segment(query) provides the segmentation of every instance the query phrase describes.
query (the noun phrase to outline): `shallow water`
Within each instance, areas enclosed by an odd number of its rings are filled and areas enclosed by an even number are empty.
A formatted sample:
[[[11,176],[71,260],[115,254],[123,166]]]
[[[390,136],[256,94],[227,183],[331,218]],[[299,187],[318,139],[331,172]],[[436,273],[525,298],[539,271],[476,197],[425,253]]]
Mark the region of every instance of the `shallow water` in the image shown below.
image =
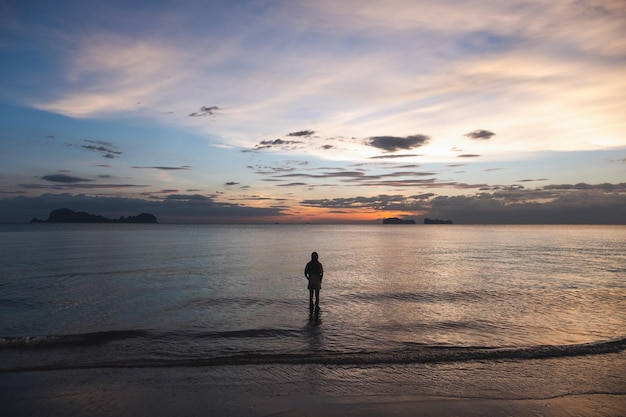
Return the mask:
[[[0,225],[0,315],[5,318],[0,325],[0,370],[101,368],[106,367],[165,367],[258,364],[302,364],[309,363],[368,365],[514,360],[609,354],[626,349],[626,226],[379,226],[260,225],[256,226],[182,225],[123,225],[29,224],[25,225]],[[325,270],[320,311],[310,313],[303,269],[312,251],[318,251]]]

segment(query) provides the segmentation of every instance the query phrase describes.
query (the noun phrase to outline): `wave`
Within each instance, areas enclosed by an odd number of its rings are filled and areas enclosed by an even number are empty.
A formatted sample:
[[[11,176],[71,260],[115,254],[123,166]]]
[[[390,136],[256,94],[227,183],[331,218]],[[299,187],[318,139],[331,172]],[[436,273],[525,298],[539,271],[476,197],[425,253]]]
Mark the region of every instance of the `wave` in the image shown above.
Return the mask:
[[[354,353],[323,351],[300,353],[270,354],[247,354],[207,358],[190,361],[161,362],[161,367],[194,366],[258,365],[273,364],[284,364],[299,365],[310,364],[333,365],[366,365],[463,362],[482,360],[519,360],[538,359],[618,353],[626,349],[626,337],[617,339],[592,343],[565,345],[549,345],[529,347],[515,347],[505,348],[417,345],[411,348],[400,350],[354,352]],[[145,364],[150,367],[156,364]]]
[[[336,366],[346,365],[355,366],[398,365],[484,361],[523,360],[534,360],[620,353],[626,350],[626,335],[616,339],[580,344],[558,345],[546,345],[526,347],[452,346],[446,346],[411,344],[402,349],[374,351],[340,352],[325,350],[284,353],[246,353],[223,356],[194,356],[182,358],[159,358],[149,355],[132,358],[116,358],[109,361],[98,361],[44,364],[1,369],[0,373],[12,372],[81,369],[114,368],[161,368],[266,365],[303,365],[314,364]],[[147,336],[145,332],[132,330],[61,336],[51,336],[39,339],[35,338],[16,338],[12,340],[0,339],[5,347],[19,347],[15,345],[30,343],[33,346],[54,346],[80,343],[84,344],[104,343],[112,340]]]
[[[0,349],[39,349],[65,347],[76,347],[102,344],[117,340],[141,337],[147,335],[147,331],[137,330],[119,330],[115,331],[109,331],[79,334],[32,336],[10,337],[0,338]]]
[[[0,349],[36,349],[81,347],[86,346],[104,344],[118,340],[143,338],[147,341],[161,340],[174,341],[181,343],[196,339],[210,339],[271,338],[300,337],[299,330],[266,328],[253,329],[207,332],[180,333],[176,332],[155,334],[145,330],[122,330],[75,334],[55,335],[42,335],[0,338]]]

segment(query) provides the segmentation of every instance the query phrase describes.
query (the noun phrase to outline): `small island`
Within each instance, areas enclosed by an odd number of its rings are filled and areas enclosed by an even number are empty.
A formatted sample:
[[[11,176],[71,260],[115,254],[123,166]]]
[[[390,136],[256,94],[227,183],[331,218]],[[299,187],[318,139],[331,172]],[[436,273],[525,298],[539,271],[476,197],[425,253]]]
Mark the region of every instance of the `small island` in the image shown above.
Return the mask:
[[[453,224],[453,221],[451,220],[445,220],[435,219],[425,218],[424,220],[424,224]]]
[[[395,218],[389,218],[383,219],[383,224],[416,224],[414,220],[410,219],[405,220],[403,219],[397,218],[393,217]]]
[[[36,218],[31,219],[31,223],[157,223],[157,219],[154,215],[146,213],[142,213],[136,216],[130,216],[126,217],[122,216],[118,219],[110,219],[99,215],[91,214],[84,212],[76,212],[66,208],[54,210],[49,214],[48,220],[43,220]]]

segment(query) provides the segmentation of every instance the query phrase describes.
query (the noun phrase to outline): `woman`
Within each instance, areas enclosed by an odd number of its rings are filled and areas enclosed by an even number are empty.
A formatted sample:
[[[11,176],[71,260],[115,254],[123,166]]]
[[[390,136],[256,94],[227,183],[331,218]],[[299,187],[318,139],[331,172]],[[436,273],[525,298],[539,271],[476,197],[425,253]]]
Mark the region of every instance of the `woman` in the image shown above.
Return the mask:
[[[313,295],[315,292],[315,306],[319,309],[319,292],[321,288],[321,283],[323,276],[323,268],[322,264],[318,260],[318,255],[316,251],[311,254],[311,260],[306,265],[304,273],[305,276],[308,280],[308,286],[310,298],[310,308],[313,308]]]

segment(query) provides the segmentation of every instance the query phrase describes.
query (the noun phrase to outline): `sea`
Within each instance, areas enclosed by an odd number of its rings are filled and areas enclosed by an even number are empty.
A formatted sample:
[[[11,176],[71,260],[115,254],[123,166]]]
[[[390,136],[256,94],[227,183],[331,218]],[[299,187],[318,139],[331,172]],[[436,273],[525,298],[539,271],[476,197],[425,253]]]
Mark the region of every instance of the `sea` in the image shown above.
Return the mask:
[[[19,372],[110,369],[218,368],[320,365],[329,369],[367,369],[373,367],[419,366],[457,368],[507,361],[521,366],[547,359],[603,362],[611,376],[601,392],[624,395],[624,351],[626,347],[626,226],[514,225],[314,225],[30,224],[1,224],[0,237],[0,375]],[[310,309],[304,267],[315,250],[325,271],[318,309]]]

